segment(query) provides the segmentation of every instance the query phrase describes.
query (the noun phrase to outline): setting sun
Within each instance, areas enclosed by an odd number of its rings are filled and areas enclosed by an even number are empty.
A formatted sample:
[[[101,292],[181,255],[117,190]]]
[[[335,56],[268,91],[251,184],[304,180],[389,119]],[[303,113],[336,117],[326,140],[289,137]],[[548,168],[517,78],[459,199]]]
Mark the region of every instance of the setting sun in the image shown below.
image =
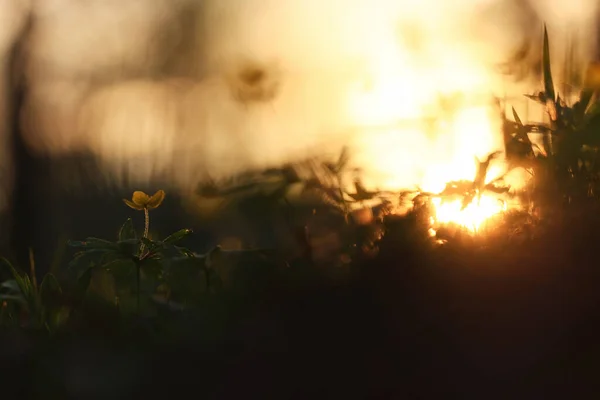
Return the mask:
[[[476,198],[466,207],[462,210],[462,201],[458,199],[450,201],[445,201],[440,198],[433,199],[432,202],[435,208],[434,214],[434,223],[443,224],[454,223],[469,230],[471,232],[477,232],[484,223],[490,218],[506,210],[506,203],[492,196],[483,195],[478,203]]]

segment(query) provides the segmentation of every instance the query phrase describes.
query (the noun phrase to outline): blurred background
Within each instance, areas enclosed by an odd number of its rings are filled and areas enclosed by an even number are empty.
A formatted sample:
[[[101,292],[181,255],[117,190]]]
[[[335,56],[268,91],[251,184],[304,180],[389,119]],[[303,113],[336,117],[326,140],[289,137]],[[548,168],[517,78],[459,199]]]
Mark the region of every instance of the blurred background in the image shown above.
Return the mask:
[[[566,96],[577,87],[587,62],[599,59],[599,3],[594,0],[561,1],[557,0],[288,0],[4,0],[0,5],[0,55],[2,59],[0,86],[0,171],[1,249],[25,261],[29,246],[44,260],[52,260],[56,246],[68,237],[111,236],[129,212],[119,200],[135,190],[167,190],[170,208],[155,223],[165,230],[194,224],[199,242],[208,245],[219,241],[218,227],[189,217],[215,211],[197,195],[198,184],[207,180],[219,182],[247,171],[278,167],[316,156],[335,157],[344,145],[350,148],[352,166],[360,169],[367,187],[394,190],[410,187],[436,188],[448,181],[473,175],[472,157],[503,149],[500,114],[495,98],[509,99],[525,120],[543,119],[543,108],[529,107],[522,93],[532,93],[540,84],[542,34],[544,21],[552,38],[553,71]],[[258,214],[254,223],[260,225],[265,215]],[[249,227],[231,228],[239,235]]]

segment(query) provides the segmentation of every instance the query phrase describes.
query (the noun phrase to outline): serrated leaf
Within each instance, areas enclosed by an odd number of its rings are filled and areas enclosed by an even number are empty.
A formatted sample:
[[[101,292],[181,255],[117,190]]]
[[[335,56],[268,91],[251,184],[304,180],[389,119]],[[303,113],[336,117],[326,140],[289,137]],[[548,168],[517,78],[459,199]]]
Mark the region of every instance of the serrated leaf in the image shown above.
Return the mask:
[[[128,218],[125,222],[120,229],[118,237],[118,239],[120,242],[128,240],[135,240],[137,239],[137,235],[131,218]]]
[[[170,235],[162,241],[164,245],[168,245],[173,244],[181,240],[192,233],[193,231],[190,229],[182,229]]]

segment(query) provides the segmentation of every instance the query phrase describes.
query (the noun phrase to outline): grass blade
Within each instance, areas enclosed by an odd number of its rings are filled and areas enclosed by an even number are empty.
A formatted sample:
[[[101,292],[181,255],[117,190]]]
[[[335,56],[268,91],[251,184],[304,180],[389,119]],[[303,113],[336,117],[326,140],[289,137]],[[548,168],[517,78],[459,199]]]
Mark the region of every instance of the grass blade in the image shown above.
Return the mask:
[[[547,99],[551,99],[555,103],[556,101],[556,97],[552,75],[550,57],[549,41],[547,29],[546,25],[544,25],[544,31],[543,54],[543,66],[544,88]]]

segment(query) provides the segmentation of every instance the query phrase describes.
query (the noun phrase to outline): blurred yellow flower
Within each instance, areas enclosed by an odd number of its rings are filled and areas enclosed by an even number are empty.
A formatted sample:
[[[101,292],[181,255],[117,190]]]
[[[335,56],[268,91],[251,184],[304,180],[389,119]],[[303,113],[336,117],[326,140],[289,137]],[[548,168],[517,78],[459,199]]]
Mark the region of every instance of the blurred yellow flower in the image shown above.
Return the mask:
[[[164,200],[165,196],[165,191],[159,189],[156,193],[151,196],[141,191],[135,191],[132,196],[132,200],[123,199],[124,203],[131,208],[136,210],[153,209],[159,207]]]

